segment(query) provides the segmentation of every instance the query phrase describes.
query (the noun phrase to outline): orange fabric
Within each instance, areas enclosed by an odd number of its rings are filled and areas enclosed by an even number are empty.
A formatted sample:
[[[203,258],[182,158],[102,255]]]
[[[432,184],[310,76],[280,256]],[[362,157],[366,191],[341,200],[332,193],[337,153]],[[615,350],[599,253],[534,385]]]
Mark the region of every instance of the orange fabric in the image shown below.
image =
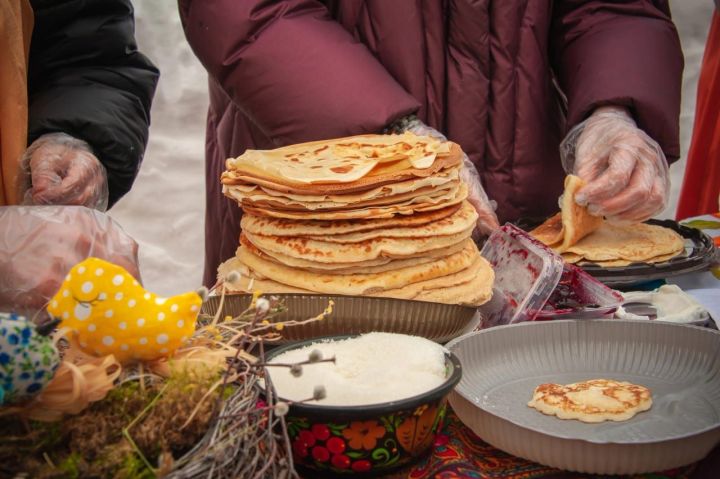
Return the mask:
[[[23,179],[20,174],[20,158],[27,145],[28,110],[27,87],[27,70],[30,42],[34,19],[29,0],[3,0],[0,4],[0,63],[0,205],[19,203],[21,193],[20,186]]]
[[[720,39],[720,13],[715,11],[707,41],[698,84],[695,123],[676,217],[679,219],[717,212],[720,208]]]

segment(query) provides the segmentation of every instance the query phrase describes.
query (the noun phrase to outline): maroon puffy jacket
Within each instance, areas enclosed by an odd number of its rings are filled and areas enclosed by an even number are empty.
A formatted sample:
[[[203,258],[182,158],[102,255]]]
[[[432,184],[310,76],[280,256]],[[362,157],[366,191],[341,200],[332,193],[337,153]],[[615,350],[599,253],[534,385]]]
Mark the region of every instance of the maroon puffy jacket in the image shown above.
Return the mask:
[[[207,131],[206,284],[213,283],[218,263],[233,255],[238,244],[240,209],[222,196],[219,180],[226,158],[237,156],[249,148],[270,148],[298,142],[380,131],[391,121],[412,112],[462,146],[477,167],[489,196],[497,201],[500,221],[547,214],[557,209],[557,199],[564,177],[557,148],[568,127],[579,122],[600,104],[628,105],[640,127],[660,143],[669,159],[679,156],[678,121],[683,60],[678,37],[665,0],[587,1],[577,0],[326,0],[178,0],[185,33],[195,53],[209,72],[210,96]]]

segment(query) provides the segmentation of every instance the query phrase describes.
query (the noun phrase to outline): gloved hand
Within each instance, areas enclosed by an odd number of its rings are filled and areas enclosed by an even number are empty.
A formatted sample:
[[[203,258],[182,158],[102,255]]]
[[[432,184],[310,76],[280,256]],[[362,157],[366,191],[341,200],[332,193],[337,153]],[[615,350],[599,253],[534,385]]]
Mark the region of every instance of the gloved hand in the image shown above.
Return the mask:
[[[577,204],[588,205],[589,212],[594,215],[603,216],[612,221],[629,222],[642,222],[663,210],[667,205],[670,185],[668,164],[658,143],[637,127],[627,110],[620,107],[603,107],[597,109],[588,119],[574,127],[563,141],[560,147],[562,161],[566,172],[577,175],[588,183],[576,195]]]
[[[477,239],[481,235],[489,235],[500,226],[495,211],[497,205],[494,201],[490,200],[483,188],[479,175],[476,168],[469,159],[467,155],[463,153],[463,164],[460,170],[461,180],[467,184],[469,192],[467,200],[471,203],[479,215],[473,237]],[[420,136],[427,136],[444,141],[448,140],[443,134],[419,120],[415,115],[400,119],[386,131],[392,133],[400,133],[408,131]]]
[[[57,292],[66,274],[74,265],[90,256],[98,257],[122,266],[139,280],[137,252],[137,243],[118,226],[109,216],[94,210],[78,206],[0,206],[0,311],[15,311],[31,317],[37,312],[43,309],[47,301]]]
[[[87,143],[63,133],[52,133],[41,136],[28,147],[22,159],[22,164],[31,182],[25,194],[23,204],[30,205],[80,205],[104,211],[107,209],[109,192],[106,169],[94,155]]]

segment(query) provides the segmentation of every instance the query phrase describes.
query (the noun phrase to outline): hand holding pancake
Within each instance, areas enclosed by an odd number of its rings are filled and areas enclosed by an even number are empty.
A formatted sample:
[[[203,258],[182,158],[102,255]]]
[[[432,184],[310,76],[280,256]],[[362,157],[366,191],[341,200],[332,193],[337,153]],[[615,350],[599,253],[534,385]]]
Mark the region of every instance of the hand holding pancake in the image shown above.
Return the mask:
[[[669,180],[668,165],[660,146],[637,126],[625,108],[613,107],[600,107],[589,118],[572,129],[561,145],[561,157],[566,171],[582,178],[588,184],[575,195],[579,205],[587,205],[590,213],[597,216],[604,216],[611,220],[637,223],[644,221],[663,210],[667,204],[669,192]]]

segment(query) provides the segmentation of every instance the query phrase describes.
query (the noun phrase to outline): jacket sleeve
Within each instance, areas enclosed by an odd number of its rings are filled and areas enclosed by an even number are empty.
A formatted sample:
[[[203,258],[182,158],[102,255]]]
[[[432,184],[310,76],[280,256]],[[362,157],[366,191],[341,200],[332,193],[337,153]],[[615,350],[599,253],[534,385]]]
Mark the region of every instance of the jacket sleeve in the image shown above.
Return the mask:
[[[29,142],[48,132],[63,132],[86,141],[107,170],[109,189],[109,206],[113,204],[130,189],[139,169],[148,139],[151,104],[159,74],[155,66],[137,50],[134,34],[133,8],[129,0],[86,0],[82,2],[62,0],[54,2],[52,7],[43,8],[43,2],[34,2],[36,17],[30,55],[29,80]]]
[[[568,128],[585,119],[598,106],[611,104],[629,107],[638,125],[660,144],[669,160],[677,159],[680,153],[679,140],[679,117],[683,58],[677,32],[671,19],[667,0],[622,0],[608,1],[560,0],[555,2],[551,35],[554,69],[568,104]]]
[[[219,0],[179,0],[180,14],[188,41],[213,80],[218,83],[249,120],[277,145],[379,131],[393,120],[417,110],[420,104],[403,89],[370,52],[339,24],[330,18],[328,11],[320,2],[309,0],[253,1]]]

